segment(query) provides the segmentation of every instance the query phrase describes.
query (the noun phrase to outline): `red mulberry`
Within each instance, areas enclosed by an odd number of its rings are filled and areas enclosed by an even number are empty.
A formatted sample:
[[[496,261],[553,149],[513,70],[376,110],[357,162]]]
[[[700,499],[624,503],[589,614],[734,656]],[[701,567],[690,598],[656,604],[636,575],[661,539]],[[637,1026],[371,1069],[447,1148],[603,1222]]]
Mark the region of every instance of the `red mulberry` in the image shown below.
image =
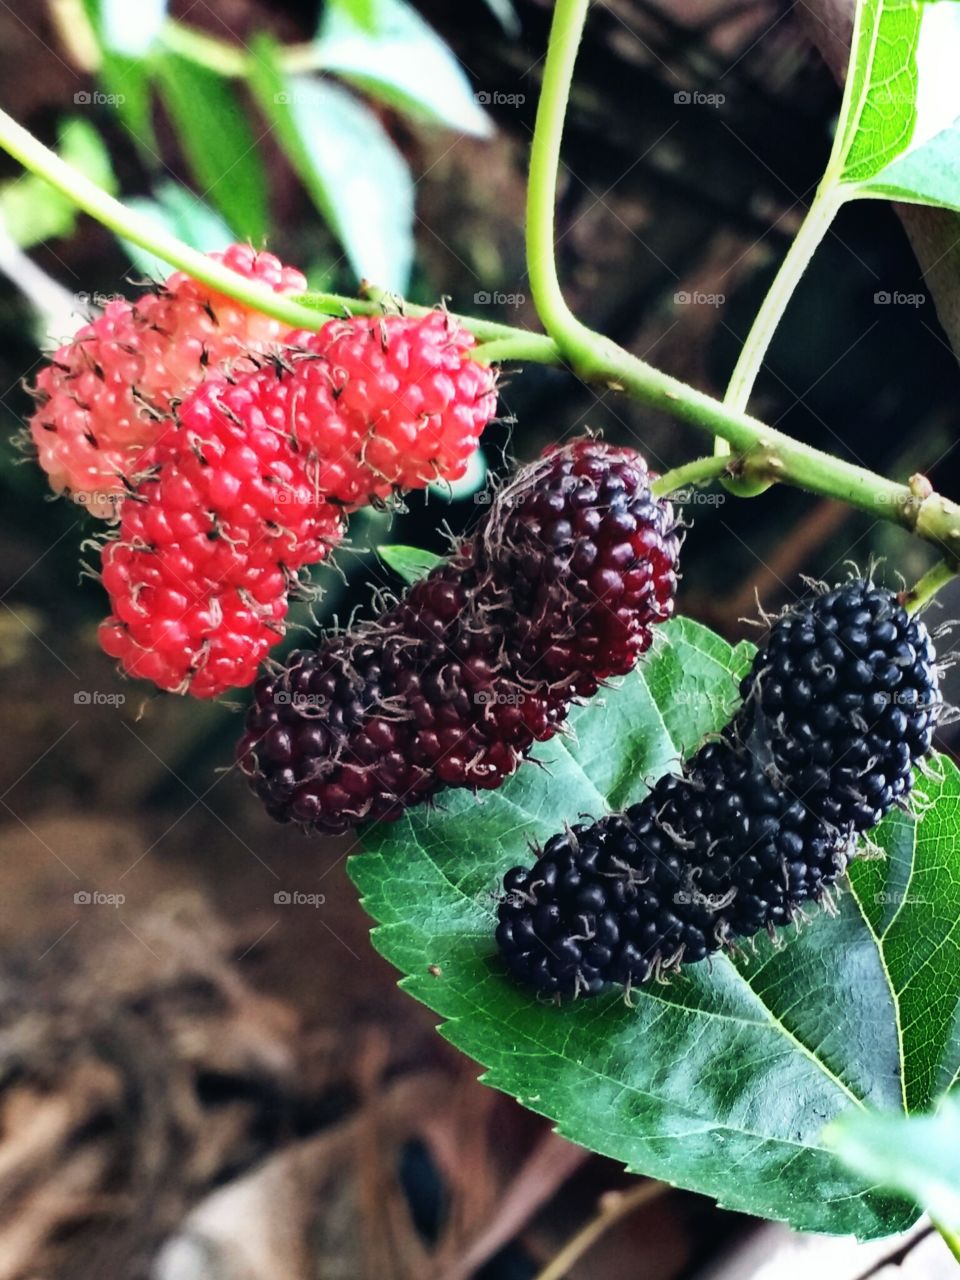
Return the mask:
[[[124,491],[123,480],[138,471],[140,453],[158,437],[173,402],[204,380],[207,373],[250,352],[266,350],[281,340],[287,326],[218,294],[179,271],[156,290],[131,301],[112,299],[98,318],[81,328],[71,341],[61,346],[37,377],[34,394],[39,404],[28,425],[40,462],[55,492],[65,491],[99,515],[112,516]],[[268,285],[277,293],[300,293],[306,286],[305,277],[270,254],[239,244],[210,256],[244,276]]]

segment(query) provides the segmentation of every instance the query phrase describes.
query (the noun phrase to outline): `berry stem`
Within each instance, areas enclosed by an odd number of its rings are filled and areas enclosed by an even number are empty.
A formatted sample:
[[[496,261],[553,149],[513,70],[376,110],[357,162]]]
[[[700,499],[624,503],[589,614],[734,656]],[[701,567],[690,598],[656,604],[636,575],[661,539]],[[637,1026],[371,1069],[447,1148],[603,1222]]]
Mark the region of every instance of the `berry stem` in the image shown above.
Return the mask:
[[[943,1239],[954,1258],[960,1263],[960,1230],[953,1229],[931,1216],[931,1222],[935,1229]]]
[[[771,341],[801,278],[833,220],[842,200],[835,184],[825,182],[819,189],[794,239],[756,316],[742,348],[724,396],[724,404],[734,410],[745,410]],[[771,480],[755,482],[733,479],[726,482],[725,487],[739,496],[755,497],[769,487]],[[730,453],[730,444],[719,436],[715,442],[715,452],[722,457]]]
[[[923,575],[911,589],[901,594],[899,598],[908,613],[915,613],[931,600],[940,589],[955,577],[960,569],[960,565],[955,561],[944,559],[933,566]]]
[[[667,472],[658,477],[651,487],[654,494],[659,497],[665,497],[689,486],[703,484],[733,472],[736,464],[732,458],[712,455],[697,459]]]
[[[624,1217],[661,1196],[669,1189],[667,1184],[645,1180],[627,1190],[617,1193],[608,1193],[601,1198],[597,1213],[569,1240],[544,1269],[538,1273],[536,1280],[560,1280],[569,1275],[573,1267],[604,1233]]]
[[[27,169],[43,178],[80,208],[116,234],[148,250],[217,292],[235,298],[251,309],[273,317],[291,326],[317,330],[323,322],[316,312],[289,299],[266,286],[245,278],[170,234],[153,220],[127,207],[59,157],[4,111],[0,110],[0,145]]]
[[[555,211],[561,143],[576,57],[591,0],[556,0],[550,33],[530,155],[526,220],[526,257],[533,301],[544,327],[564,354],[577,350],[584,341],[594,337],[576,318],[565,301],[558,277],[555,248]]]
[[[536,279],[536,300],[553,330],[549,337],[490,321],[453,315],[482,342],[474,354],[487,361],[514,359],[569,368],[584,381],[606,384],[675,419],[690,423],[728,442],[739,458],[731,466],[731,475],[755,481],[778,480],[848,504],[905,527],[936,546],[951,561],[960,559],[960,506],[936,493],[926,495],[803,443],[645,363],[609,339],[586,328],[568,310],[560,292],[552,254],[554,173],[548,164],[558,156],[561,124],[557,114],[566,100],[579,31],[587,6],[586,0],[559,0],[553,21],[563,37],[544,82],[549,133],[533,145],[538,157],[530,175],[539,185],[530,205],[531,273]],[[379,314],[391,295],[366,287],[364,299],[324,293],[285,297],[222,266],[116,200],[42,144],[8,114],[0,110],[0,146],[116,234],[142,246],[216,291],[294,327],[318,331],[330,315]],[[431,309],[404,305],[410,315],[421,315]]]

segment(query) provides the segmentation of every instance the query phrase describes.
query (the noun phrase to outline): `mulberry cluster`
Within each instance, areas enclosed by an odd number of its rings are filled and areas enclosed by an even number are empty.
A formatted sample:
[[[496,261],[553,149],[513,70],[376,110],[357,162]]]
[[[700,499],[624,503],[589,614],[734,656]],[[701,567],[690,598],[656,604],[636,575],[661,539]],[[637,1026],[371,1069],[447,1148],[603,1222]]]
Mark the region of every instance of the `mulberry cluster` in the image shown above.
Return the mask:
[[[553,837],[532,866],[508,871],[498,912],[497,944],[511,974],[546,995],[595,994],[610,982],[633,986],[682,963],[693,963],[737,939],[790,922],[809,901],[818,901],[844,870],[859,835],[874,825],[910,788],[912,768],[929,749],[941,701],[933,648],[923,623],[908,616],[892,594],[865,581],[853,581],[778,618],[742,686],[743,705],[719,741],[703,746],[678,776],[665,775],[644,801],[619,814]]]
[[[114,612],[100,627],[101,646],[132,676],[149,679],[162,689],[208,698],[253,681],[259,662],[283,634],[289,588],[303,566],[321,561],[343,533],[343,514],[318,491],[316,458],[271,417],[253,410],[248,378],[235,384],[208,382],[184,403],[176,422],[142,458],[149,470],[122,506],[118,537],[104,547],[102,578]]]
[[[137,473],[139,456],[165,428],[172,405],[213,372],[254,352],[263,352],[284,339],[285,325],[215,293],[180,271],[158,287],[132,301],[116,298],[108,301],[101,315],[58,349],[38,375],[33,393],[38,405],[28,424],[30,437],[54,491],[65,492],[99,516],[112,517],[125,491],[124,481]],[[284,265],[274,256],[239,243],[209,257],[281,294],[303,292],[307,283],[300,271]]]
[[[474,339],[441,312],[418,321],[392,315],[380,321],[335,321],[317,334],[291,334],[291,344],[244,373],[211,378],[186,398],[157,442],[139,458],[143,474],[122,506],[118,536],[103,551],[103,578],[113,612],[100,629],[102,647],[131,675],[149,678],[162,688],[208,698],[253,680],[259,663],[283,633],[289,588],[302,568],[320,562],[343,534],[343,512],[392,492],[460,473],[496,407],[495,374],[466,358]]]
[[[580,439],[525,468],[497,496],[480,531],[379,617],[333,637],[317,650],[294,653],[284,668],[259,680],[238,757],[271,815],[337,833],[365,819],[392,818],[446,786],[494,788],[513,772],[534,742],[549,738],[562,726],[571,699],[591,696],[604,676],[626,671],[651,641],[650,627],[672,613],[678,543],[671,506],[652,497],[646,464],[634,451]]]

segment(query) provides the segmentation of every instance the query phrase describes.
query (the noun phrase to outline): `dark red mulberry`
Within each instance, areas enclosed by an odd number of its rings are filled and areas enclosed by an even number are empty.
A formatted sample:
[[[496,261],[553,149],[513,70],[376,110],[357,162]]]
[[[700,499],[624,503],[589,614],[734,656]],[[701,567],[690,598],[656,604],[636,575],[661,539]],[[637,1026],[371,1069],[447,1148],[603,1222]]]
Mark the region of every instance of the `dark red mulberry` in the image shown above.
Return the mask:
[[[317,650],[296,652],[282,670],[259,680],[238,757],[271,814],[333,833],[366,819],[392,818],[445,786],[496,787],[513,772],[534,742],[549,738],[562,725],[571,698],[591,696],[605,676],[627,671],[650,642],[650,626],[671,614],[679,543],[670,504],[653,498],[645,462],[635,451],[580,439],[526,467],[497,496],[480,531],[380,617],[330,639]]]

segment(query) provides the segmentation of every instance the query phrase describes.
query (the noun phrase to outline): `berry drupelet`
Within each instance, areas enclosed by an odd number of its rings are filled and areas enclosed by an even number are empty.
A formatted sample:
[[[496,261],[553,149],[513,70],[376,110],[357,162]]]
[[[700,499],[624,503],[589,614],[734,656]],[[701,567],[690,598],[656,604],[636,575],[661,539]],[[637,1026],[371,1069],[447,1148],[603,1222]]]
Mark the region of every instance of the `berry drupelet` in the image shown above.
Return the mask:
[[[534,742],[547,739],[561,728],[571,699],[592,695],[603,677],[627,671],[651,641],[650,627],[672,613],[678,543],[670,504],[652,498],[646,465],[635,451],[580,439],[526,467],[497,496],[480,530],[379,617],[331,638],[317,650],[294,653],[284,668],[259,680],[238,755],[271,815],[336,833],[367,819],[392,818],[444,787],[494,788],[513,772]]]
[[[789,610],[775,622],[741,687],[743,705],[735,730],[758,759],[770,764],[784,786],[820,817],[842,831],[864,832],[876,824],[911,788],[913,765],[929,751],[942,703],[933,646],[923,621],[908,615],[892,593],[865,580],[854,580]]]
[[[592,825],[579,825],[550,839],[532,867],[515,867],[505,875],[496,940],[511,975],[547,995],[597,994],[610,982],[634,987],[682,963],[695,963],[738,938],[791,922],[806,901],[818,900],[846,866],[847,843],[781,791],[736,743],[723,739],[704,745],[679,776],[665,774],[644,801]]]

